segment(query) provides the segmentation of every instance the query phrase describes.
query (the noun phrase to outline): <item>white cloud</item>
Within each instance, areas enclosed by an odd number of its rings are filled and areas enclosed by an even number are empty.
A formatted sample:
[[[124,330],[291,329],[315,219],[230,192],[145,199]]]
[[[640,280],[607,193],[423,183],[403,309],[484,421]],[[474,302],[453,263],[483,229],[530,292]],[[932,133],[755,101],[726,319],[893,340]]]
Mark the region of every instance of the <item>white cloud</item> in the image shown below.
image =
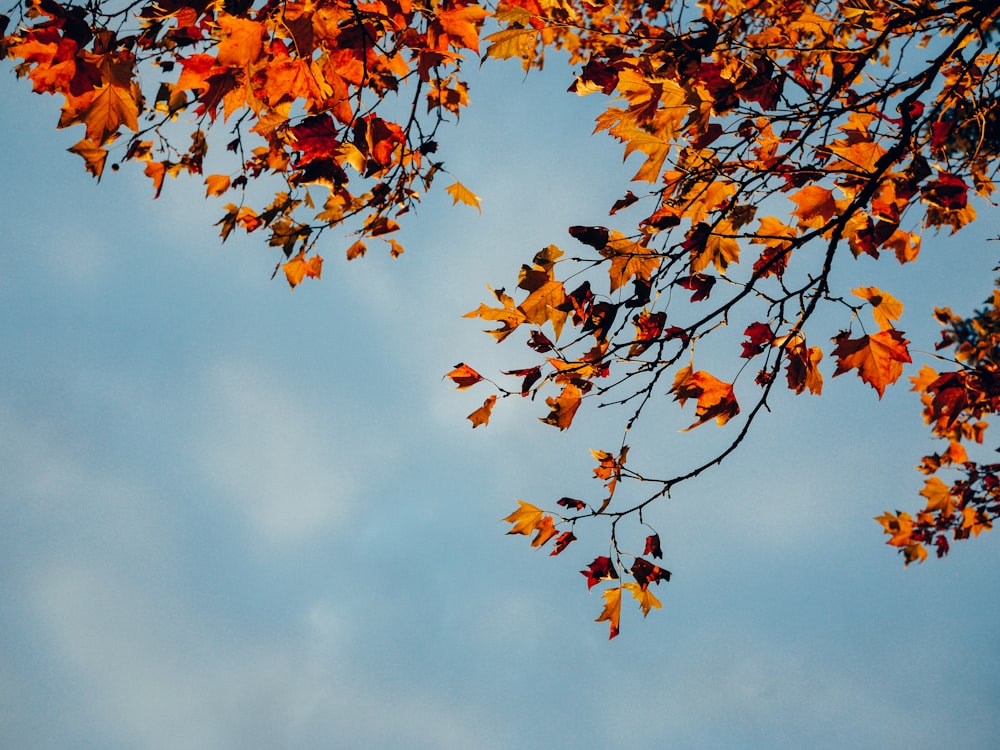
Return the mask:
[[[336,415],[328,413],[329,404],[317,402],[328,395],[326,391],[296,386],[246,364],[232,362],[215,365],[209,372],[204,389],[202,411],[196,423],[196,463],[211,484],[222,491],[235,510],[244,515],[251,528],[270,544],[281,545],[298,542],[337,529],[346,522],[356,495],[356,481],[349,468],[358,456],[351,434],[336,434],[322,424],[323,419],[336,426]]]
[[[363,673],[367,654],[358,647],[365,639],[334,604],[320,601],[308,607],[300,625],[271,637],[252,638],[212,624],[211,613],[192,613],[155,586],[138,586],[112,570],[76,566],[48,568],[36,581],[36,608],[41,633],[64,671],[58,676],[76,691],[80,711],[106,736],[134,750],[249,750],[277,748],[376,748],[380,747],[443,748],[496,747],[481,734],[476,717],[449,697],[423,692],[417,680],[386,684]]]

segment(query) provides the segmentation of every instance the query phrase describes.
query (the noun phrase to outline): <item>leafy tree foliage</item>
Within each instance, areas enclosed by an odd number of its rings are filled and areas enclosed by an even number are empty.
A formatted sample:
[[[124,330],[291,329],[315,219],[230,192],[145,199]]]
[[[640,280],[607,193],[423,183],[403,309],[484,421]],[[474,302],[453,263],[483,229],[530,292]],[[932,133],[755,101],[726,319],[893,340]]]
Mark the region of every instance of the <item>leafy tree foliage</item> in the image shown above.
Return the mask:
[[[593,3],[580,0],[427,0],[138,0],[134,2],[27,0],[0,15],[0,50],[37,91],[62,98],[58,127],[83,126],[83,136],[71,149],[98,180],[109,162],[141,161],[157,196],[168,176],[201,175],[212,128],[224,131],[233,171],[203,176],[207,195],[227,198],[219,224],[223,240],[236,231],[263,233],[291,287],[322,273],[319,238],[333,226],[356,232],[346,257],[360,257],[374,240],[400,254],[399,221],[446,170],[438,147],[443,125],[470,103],[461,65],[484,58],[510,59],[530,72],[555,51],[569,64],[569,92],[608,99],[595,130],[616,139],[638,170],[603,222],[569,228],[574,255],[553,244],[538,251],[469,316],[487,322],[497,342],[521,341],[534,361],[488,378],[463,363],[448,374],[460,389],[487,384],[493,391],[469,417],[473,428],[487,425],[500,398],[543,396],[542,422],[564,431],[583,407],[617,407],[623,415],[621,439],[591,452],[601,489],[586,500],[563,496],[548,511],[522,500],[506,520],[533,545],[557,554],[603,521],[611,542],[583,571],[589,588],[601,584],[611,637],[619,632],[622,592],[627,589],[643,614],[661,606],[651,588],[669,580],[657,531],[646,526],[645,509],[734,452],[780,389],[820,395],[832,360],[832,377],[853,372],[881,396],[911,361],[910,343],[897,327],[904,304],[876,286],[834,289],[831,273],[863,255],[915,262],[925,229],[959,231],[991,203],[1000,147],[997,32],[1000,6],[989,0],[724,0]],[[937,309],[943,332],[938,356],[911,378],[931,432],[948,446],[922,460],[925,505],[921,510],[887,512],[877,519],[906,562],[947,554],[950,543],[989,530],[1000,512],[1000,465],[970,459],[1000,401],[1000,289],[970,319]],[[628,464],[628,433],[664,394],[693,414],[689,430],[713,422],[727,434],[719,450],[698,464],[669,475]],[[695,346],[712,335],[732,349],[732,360],[705,365]],[[447,178],[451,199],[479,208],[479,198],[457,179]],[[843,321],[831,342],[814,323],[821,308]],[[619,541],[619,524],[628,517],[643,524],[636,540]],[[273,197],[258,203],[256,184],[276,186]],[[742,341],[727,341],[722,330],[743,330]]]

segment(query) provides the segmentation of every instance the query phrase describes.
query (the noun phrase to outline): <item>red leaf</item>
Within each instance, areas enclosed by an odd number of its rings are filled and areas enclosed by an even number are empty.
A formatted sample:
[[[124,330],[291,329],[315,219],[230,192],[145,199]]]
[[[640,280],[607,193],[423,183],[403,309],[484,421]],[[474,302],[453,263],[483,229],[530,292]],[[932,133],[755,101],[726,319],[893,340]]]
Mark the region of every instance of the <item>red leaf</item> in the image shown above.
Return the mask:
[[[606,556],[600,556],[591,562],[586,570],[580,571],[582,575],[586,576],[588,580],[588,589],[592,588],[596,584],[603,580],[617,580],[619,577],[610,558]]]
[[[459,363],[454,369],[445,375],[456,383],[457,389],[466,389],[479,382],[483,379],[481,375],[472,368],[463,363]]]

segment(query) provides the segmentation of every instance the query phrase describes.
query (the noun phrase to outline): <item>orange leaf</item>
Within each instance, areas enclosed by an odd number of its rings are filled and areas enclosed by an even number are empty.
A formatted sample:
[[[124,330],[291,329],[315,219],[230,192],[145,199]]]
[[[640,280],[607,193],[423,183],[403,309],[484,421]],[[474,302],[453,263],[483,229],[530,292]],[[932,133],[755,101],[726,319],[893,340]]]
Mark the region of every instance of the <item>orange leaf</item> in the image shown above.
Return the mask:
[[[549,320],[552,324],[554,333],[558,340],[568,314],[565,310],[560,309],[566,301],[566,295],[562,282],[551,280],[543,283],[530,294],[518,307],[524,314],[527,321],[540,326]]]
[[[492,409],[497,399],[496,395],[490,395],[484,402],[482,406],[466,417],[472,422],[473,430],[480,425],[488,425]]]
[[[739,406],[735,398],[732,385],[719,380],[705,371],[694,372],[690,365],[678,372],[670,391],[675,394],[675,399],[683,406],[688,398],[697,398],[696,421],[684,431],[690,430],[714,417],[718,425],[723,425],[740,412]]]
[[[317,255],[305,260],[305,251],[303,250],[282,266],[283,270],[290,285],[293,288],[301,282],[305,276],[311,277],[320,278],[323,260],[323,258]]]
[[[601,614],[595,621],[598,622],[605,621],[609,622],[610,633],[609,640],[617,636],[619,632],[621,601],[621,587],[607,589],[602,593],[605,601],[604,608]]]
[[[441,26],[450,38],[453,46],[463,47],[479,53],[479,28],[488,14],[487,10],[477,5],[468,5],[452,10],[442,11],[437,14],[437,19]]]
[[[101,177],[108,153],[108,151],[90,139],[83,139],[67,150],[80,156],[85,160],[85,169],[98,179]]]
[[[213,195],[220,195],[230,188],[231,181],[228,175],[224,175],[214,174],[207,177],[205,181],[207,188],[206,193],[206,197]]]
[[[218,15],[217,21],[221,30],[222,39],[219,43],[217,49],[218,62],[221,66],[243,67],[253,62],[259,58],[263,47],[263,36],[266,30],[263,23],[233,16],[223,12]]]
[[[876,322],[882,330],[892,329],[894,321],[899,319],[903,311],[903,304],[890,294],[882,291],[875,286],[861,287],[852,290],[853,294],[872,303],[872,312]]]
[[[552,515],[544,515],[535,527],[536,534],[534,538],[531,542],[531,547],[538,547],[542,546],[554,536],[557,532]]]
[[[466,389],[479,382],[483,379],[481,375],[472,368],[463,363],[460,363],[450,372],[445,375],[456,383],[458,390]]]
[[[937,477],[931,477],[925,481],[925,487],[918,493],[928,499],[925,510],[932,512],[940,512],[943,517],[947,518],[953,514],[956,504],[956,499],[951,493],[950,488],[941,480]]]
[[[111,84],[96,87],[88,106],[75,117],[71,119],[69,124],[83,122],[86,127],[87,138],[99,144],[105,144],[117,133],[120,126],[124,125],[134,131],[138,131],[138,105],[130,90]]]
[[[836,204],[831,191],[816,185],[808,185],[789,197],[791,200],[798,204],[798,208],[791,213],[800,219],[800,225],[816,228],[821,227],[836,213]]]
[[[894,329],[890,329],[856,339],[848,339],[845,334],[834,339],[838,342],[833,354],[839,358],[834,377],[856,368],[859,377],[874,388],[881,398],[886,386],[896,382],[902,373],[902,364],[911,362],[907,347],[908,341],[902,337],[902,333]]]
[[[545,512],[530,503],[518,500],[519,508],[506,517],[504,521],[514,525],[507,533],[514,534],[529,535],[534,532],[541,523]]]
[[[543,418],[538,418],[543,422],[557,427],[561,430],[567,429],[571,424],[577,410],[581,404],[582,396],[580,389],[572,383],[566,385],[558,397],[550,397],[545,400],[550,409],[550,414]]]
[[[347,249],[346,254],[348,260],[352,260],[356,258],[364,256],[367,249],[365,243],[361,240],[357,240]]]

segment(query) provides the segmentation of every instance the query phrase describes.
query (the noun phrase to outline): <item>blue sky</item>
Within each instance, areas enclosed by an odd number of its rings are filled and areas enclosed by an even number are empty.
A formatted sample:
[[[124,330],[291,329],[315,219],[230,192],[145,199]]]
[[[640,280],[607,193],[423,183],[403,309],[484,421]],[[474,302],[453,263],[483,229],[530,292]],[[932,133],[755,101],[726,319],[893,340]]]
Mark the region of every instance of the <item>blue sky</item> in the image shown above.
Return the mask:
[[[329,235],[323,279],[290,292],[282,279],[268,280],[275,259],[256,236],[220,244],[213,224],[222,211],[193,180],[170,181],[156,202],[147,179],[131,165],[95,184],[68,148],[79,134],[53,131],[59,103],[1,76],[3,262],[0,266],[0,566],[0,747],[114,750],[303,748],[808,748],[994,747],[1000,724],[998,541],[990,535],[955,547],[950,558],[905,570],[871,518],[888,508],[913,509],[923,480],[912,466],[932,448],[915,396],[901,384],[882,399],[852,375],[828,380],[823,398],[787,396],[727,465],[680,489],[654,515],[674,580],[657,592],[665,607],[644,621],[631,609],[623,613],[621,637],[609,643],[599,600],[578,574],[602,544],[598,530],[554,560],[503,533],[517,497],[541,505],[589,485],[590,449],[616,444],[603,416],[582,412],[572,430],[561,434],[536,421],[540,404],[500,404],[489,427],[472,431],[465,419],[486,393],[456,393],[441,376],[461,360],[485,372],[512,365],[511,355],[461,315],[487,299],[486,284],[509,285],[519,264],[549,242],[572,248],[567,225],[601,223],[631,172],[614,143],[589,135],[598,102],[571,97],[558,67],[522,82],[517,66],[489,64],[471,80],[473,106],[443,145],[448,169],[484,199],[483,216],[434,193],[404,229],[407,252],[396,261],[373,245],[364,261],[342,260],[349,239]],[[935,340],[934,304],[966,311],[990,294],[997,218],[982,209],[979,224],[955,237],[926,237],[920,262],[909,269],[863,259],[845,267],[844,284],[884,286],[907,304],[901,325],[917,348]],[[680,435],[671,422],[645,431],[645,457],[672,465],[694,461],[715,427]]]

